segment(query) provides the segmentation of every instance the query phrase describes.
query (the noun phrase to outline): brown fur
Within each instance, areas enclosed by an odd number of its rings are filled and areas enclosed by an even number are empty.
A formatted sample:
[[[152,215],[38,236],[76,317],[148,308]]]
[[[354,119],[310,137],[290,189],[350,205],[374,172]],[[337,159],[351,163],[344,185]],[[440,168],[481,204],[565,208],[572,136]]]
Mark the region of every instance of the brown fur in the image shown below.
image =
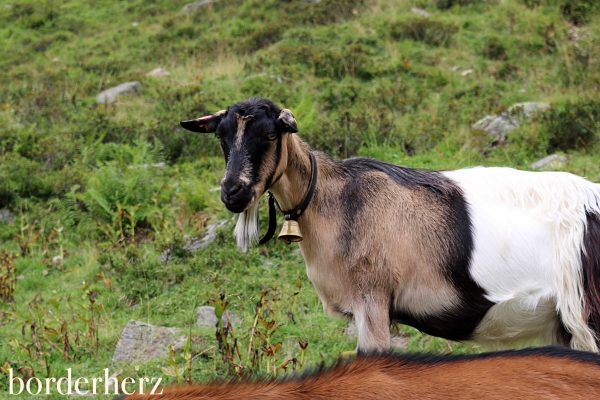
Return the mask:
[[[193,400],[216,399],[224,400],[245,399],[269,400],[274,399],[407,399],[446,399],[451,398],[472,399],[591,399],[600,397],[600,357],[594,354],[548,347],[544,348],[468,356],[413,356],[385,355],[361,357],[346,363],[340,362],[328,369],[322,369],[314,374],[280,380],[275,379],[215,382],[205,385],[164,388],[164,395],[129,395],[125,400]]]
[[[308,277],[314,285],[327,313],[353,315],[359,331],[371,334],[359,335],[359,348],[363,350],[386,350],[389,346],[390,308],[402,308],[403,304],[411,303],[412,311],[423,314],[440,312],[457,302],[455,290],[439,272],[447,248],[445,232],[449,229],[438,216],[444,214],[443,205],[424,189],[410,189],[397,184],[383,172],[374,171],[362,179],[355,193],[343,193],[348,181],[337,163],[317,151],[318,179],[313,200],[298,222],[304,238],[300,244],[307,266]],[[309,147],[295,135],[285,135],[282,139],[283,152],[276,170],[284,172],[270,189],[283,209],[291,209],[301,202],[307,189],[310,175]],[[367,199],[368,204],[353,222],[354,247],[348,253],[340,243],[344,218],[342,203],[348,196],[357,196],[366,191],[379,193]],[[389,233],[384,238],[381,232]]]

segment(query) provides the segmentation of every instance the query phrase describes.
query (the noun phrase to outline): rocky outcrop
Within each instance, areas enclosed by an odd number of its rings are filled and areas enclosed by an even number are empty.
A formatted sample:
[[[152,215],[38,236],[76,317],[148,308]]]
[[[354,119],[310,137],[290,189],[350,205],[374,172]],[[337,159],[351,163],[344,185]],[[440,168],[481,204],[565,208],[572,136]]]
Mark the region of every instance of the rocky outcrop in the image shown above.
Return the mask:
[[[105,90],[100,93],[97,97],[97,101],[102,104],[116,102],[117,96],[127,94],[138,94],[141,90],[141,83],[137,81],[123,83],[119,85]]]
[[[119,363],[146,362],[154,359],[163,358],[170,354],[168,347],[170,344],[176,350],[182,348],[187,340],[187,336],[180,333],[178,328],[156,326],[140,321],[130,320],[124,329],[118,342],[112,358],[113,362]]]
[[[503,143],[506,141],[508,132],[533,118],[538,112],[548,109],[550,107],[547,103],[527,102],[522,103],[518,103],[510,107],[504,112],[499,115],[488,115],[476,122],[472,127],[473,130],[480,130],[492,137],[495,143]]]

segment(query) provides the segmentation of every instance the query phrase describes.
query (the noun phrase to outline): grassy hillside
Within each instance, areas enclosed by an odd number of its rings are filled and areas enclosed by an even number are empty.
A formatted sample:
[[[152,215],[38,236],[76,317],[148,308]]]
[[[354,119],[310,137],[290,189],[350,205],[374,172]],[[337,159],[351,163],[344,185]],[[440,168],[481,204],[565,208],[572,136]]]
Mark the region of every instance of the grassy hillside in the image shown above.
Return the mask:
[[[24,376],[63,376],[69,367],[79,376],[99,376],[104,368],[122,369],[124,376],[163,376],[174,381],[180,368],[185,378],[206,379],[235,372],[235,367],[223,361],[214,332],[194,327],[196,306],[229,301],[228,308],[243,319],[236,332],[245,369],[265,372],[293,357],[308,364],[331,359],[355,347],[355,340],[344,334],[345,321],[326,318],[294,246],[273,242],[242,255],[234,246],[231,224],[219,230],[216,242],[193,254],[184,249],[187,238],[203,235],[207,224],[233,216],[220,204],[218,186],[225,167],[213,138],[181,130],[178,121],[201,116],[251,96],[266,97],[294,111],[302,136],[311,146],[339,158],[366,155],[409,166],[444,169],[476,165],[503,165],[527,169],[532,162],[555,151],[568,157],[558,168],[599,181],[600,88],[600,7],[592,0],[356,0],[308,2],[297,0],[215,1],[186,14],[181,12],[186,2],[151,0],[82,2],[70,0],[0,2],[0,215],[13,215],[0,222],[0,282],[0,363]],[[121,330],[130,318],[180,328],[191,335],[191,341],[171,359],[136,365],[113,365],[111,357]],[[546,102],[552,107],[509,133],[507,142],[499,144],[470,126],[485,115],[501,113],[516,102]],[[398,328],[409,340],[409,350],[476,351],[481,349],[429,337],[409,328]],[[95,99],[100,91],[127,81],[141,81],[141,91],[102,105]],[[170,76],[145,76],[158,66],[170,72]],[[250,339],[260,359],[247,356]],[[414,7],[427,11],[428,17],[410,11]],[[166,261],[159,256],[168,249],[172,256]],[[7,391],[7,379],[2,378],[0,391]]]

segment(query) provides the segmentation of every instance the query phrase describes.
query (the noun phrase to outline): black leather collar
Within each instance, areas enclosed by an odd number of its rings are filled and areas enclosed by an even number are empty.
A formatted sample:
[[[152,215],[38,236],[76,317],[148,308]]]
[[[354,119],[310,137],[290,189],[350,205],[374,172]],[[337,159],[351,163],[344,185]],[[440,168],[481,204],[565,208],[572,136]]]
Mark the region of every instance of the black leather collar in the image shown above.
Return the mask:
[[[263,244],[269,241],[274,235],[276,228],[276,216],[275,205],[283,213],[286,220],[292,220],[296,221],[308,206],[313,196],[315,190],[317,179],[317,163],[314,154],[310,151],[311,169],[311,178],[308,190],[302,202],[291,211],[283,211],[270,191],[269,194],[269,227],[267,232],[264,237],[260,239],[259,244]]]

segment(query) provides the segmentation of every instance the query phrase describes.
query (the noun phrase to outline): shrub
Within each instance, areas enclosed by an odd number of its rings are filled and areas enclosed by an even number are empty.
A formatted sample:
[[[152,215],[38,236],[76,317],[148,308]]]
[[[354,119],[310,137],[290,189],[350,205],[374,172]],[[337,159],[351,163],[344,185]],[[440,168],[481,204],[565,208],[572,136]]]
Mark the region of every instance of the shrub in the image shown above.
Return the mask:
[[[393,23],[389,29],[391,37],[397,40],[401,40],[410,39],[416,41],[421,41],[433,46],[441,46],[446,45],[451,36],[458,32],[458,27],[452,23],[448,22],[439,21],[428,18],[415,17]]]
[[[481,51],[484,56],[490,59],[497,60],[503,60],[507,58],[507,54],[506,49],[504,45],[501,40],[497,37],[490,37],[485,40]]]
[[[292,18],[296,20],[300,23],[319,24],[327,24],[341,21],[352,17],[355,15],[371,1],[367,0],[322,0],[319,2],[303,2],[297,1],[288,3],[284,7],[284,11],[288,18]]]
[[[329,47],[323,51],[314,55],[314,60],[315,75],[319,77],[327,77],[335,79],[342,79],[347,75],[364,79],[370,79],[373,75],[372,71],[374,64],[371,54],[371,49],[364,45],[355,43],[342,47]]]
[[[568,101],[561,104],[556,104],[542,114],[541,121],[543,128],[548,134],[550,138],[549,145],[549,151],[560,150],[566,150],[575,148],[586,147],[596,141],[600,132],[600,100],[587,100],[589,101],[577,102]]]
[[[134,146],[121,145],[116,148],[122,152],[114,152],[114,160],[104,163],[100,161],[101,167],[89,178],[83,199],[87,207],[105,230],[108,235],[114,228],[116,236],[123,237],[125,230],[134,235],[135,224],[146,222],[154,208],[153,195],[161,190],[161,182],[156,178],[161,172],[155,165],[162,161],[162,147],[158,141],[152,146],[144,140],[137,140]]]
[[[444,10],[450,8],[455,5],[464,6],[468,6],[477,4],[482,3],[491,2],[495,2],[494,0],[490,1],[491,0],[435,0],[435,4],[437,8]]]
[[[597,0],[563,0],[560,9],[562,15],[573,24],[580,25],[590,21],[592,14],[598,9],[598,5]]]
[[[239,50],[243,52],[252,52],[268,46],[280,40],[284,31],[286,30],[289,24],[284,21],[277,21],[266,23],[255,30],[244,40],[240,42]]]

